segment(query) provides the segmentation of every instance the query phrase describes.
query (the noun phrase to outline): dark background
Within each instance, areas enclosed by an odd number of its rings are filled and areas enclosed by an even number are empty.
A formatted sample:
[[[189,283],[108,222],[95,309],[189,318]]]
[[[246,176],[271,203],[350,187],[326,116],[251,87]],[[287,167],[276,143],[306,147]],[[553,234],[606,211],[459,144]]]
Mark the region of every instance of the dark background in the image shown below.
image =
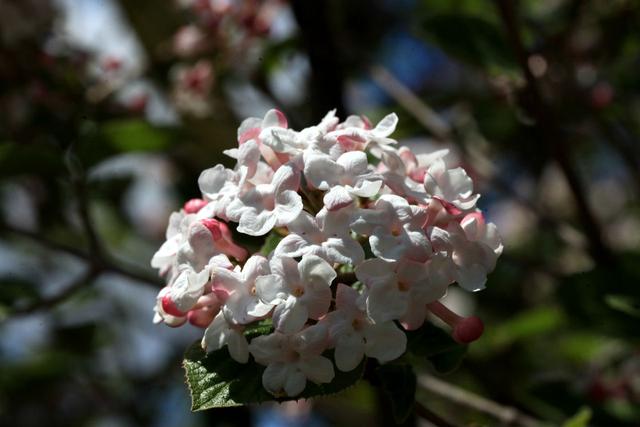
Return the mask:
[[[169,213],[196,194],[199,171],[224,160],[221,151],[235,145],[235,131],[241,120],[276,106],[286,113],[294,129],[313,124],[334,107],[341,114],[365,114],[375,121],[394,110],[401,118],[395,138],[420,153],[448,146],[473,178],[482,197],[479,204],[501,232],[506,248],[484,291],[473,295],[452,288],[446,303],[461,313],[481,315],[487,333],[471,346],[460,367],[445,375],[428,366],[418,368],[422,379],[436,377],[455,387],[446,394],[428,381],[418,391],[418,401],[453,425],[551,425],[640,426],[640,222],[638,198],[640,191],[640,9],[638,1],[604,0],[267,1],[235,1],[231,13],[212,16],[209,1],[135,0],[1,0],[0,15],[0,424],[19,426],[123,426],[286,425],[383,425],[389,412],[384,399],[365,382],[337,397],[318,399],[310,419],[307,404],[192,413],[180,363],[184,349],[202,333],[189,325],[178,329],[152,325],[152,308],[161,282],[148,262],[162,241]],[[180,68],[209,60],[213,77],[208,83],[179,81]],[[175,32],[188,23],[197,27],[204,37],[187,51],[174,49]],[[504,413],[474,401],[478,395],[515,410]],[[475,394],[457,399],[462,388]]]

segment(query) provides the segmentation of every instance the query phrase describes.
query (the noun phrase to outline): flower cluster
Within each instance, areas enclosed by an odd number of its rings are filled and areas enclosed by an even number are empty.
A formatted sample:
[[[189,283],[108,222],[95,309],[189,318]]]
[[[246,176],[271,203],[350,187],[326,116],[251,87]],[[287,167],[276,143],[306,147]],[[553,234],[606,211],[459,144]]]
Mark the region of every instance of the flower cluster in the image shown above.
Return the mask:
[[[503,248],[494,224],[486,222],[476,203],[480,195],[474,193],[471,179],[462,168],[446,165],[446,149],[426,156],[416,155],[390,138],[397,124],[397,116],[391,113],[374,126],[364,117],[350,116],[341,124],[332,110],[318,125],[296,131],[289,129],[284,114],[273,109],[262,118],[245,119],[238,131],[238,147],[224,152],[238,162],[232,170],[219,165],[201,172],[198,183],[203,198],[190,200],[170,218],[166,241],[152,259],[152,265],[165,276],[168,284],[158,295],[155,320],[176,327],[188,322],[205,329],[202,345],[209,352],[227,346],[231,358],[245,364],[250,356],[265,367],[262,385],[275,396],[296,396],[304,390],[307,381],[329,383],[335,375],[334,366],[345,373],[357,367],[366,355],[384,363],[400,357],[406,349],[406,330],[420,328],[430,311],[453,327],[453,337],[460,342],[471,342],[482,333],[482,324],[477,317],[461,318],[439,302],[452,282],[471,292],[482,289]],[[250,254],[236,243],[228,224],[237,224],[236,231],[253,236],[284,236],[268,255]],[[272,320],[273,332],[248,341],[244,333],[248,325],[266,319]]]

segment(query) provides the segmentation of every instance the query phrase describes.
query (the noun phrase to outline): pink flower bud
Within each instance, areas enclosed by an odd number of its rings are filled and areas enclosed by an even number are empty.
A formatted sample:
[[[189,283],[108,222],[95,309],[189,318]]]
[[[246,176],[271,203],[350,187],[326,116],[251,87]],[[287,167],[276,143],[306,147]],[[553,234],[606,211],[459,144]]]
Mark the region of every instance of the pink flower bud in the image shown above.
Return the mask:
[[[202,199],[195,198],[189,200],[184,204],[183,208],[187,214],[193,214],[198,212],[205,206],[206,206],[208,202]]]
[[[220,225],[220,222],[214,219],[202,219],[200,222],[208,229],[213,237],[213,240],[216,241],[220,240],[222,237],[222,233]]]
[[[166,313],[172,316],[181,317],[186,316],[187,313],[180,311],[175,304],[175,302],[171,298],[169,292],[163,296],[161,300],[162,310]]]

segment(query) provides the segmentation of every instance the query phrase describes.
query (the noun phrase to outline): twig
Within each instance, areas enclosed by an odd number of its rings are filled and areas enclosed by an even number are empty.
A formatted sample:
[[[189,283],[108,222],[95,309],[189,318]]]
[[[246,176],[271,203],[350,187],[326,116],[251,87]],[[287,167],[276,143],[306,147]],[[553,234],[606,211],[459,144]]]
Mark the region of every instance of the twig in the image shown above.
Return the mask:
[[[26,230],[15,228],[4,224],[0,227],[0,231],[5,231],[30,240],[39,244],[42,246],[52,250],[65,253],[84,260],[90,264],[96,264],[95,267],[121,275],[142,283],[150,284],[154,286],[161,286],[161,281],[146,274],[114,263],[106,259],[104,255],[97,261],[90,256],[90,254],[76,248],[61,244],[44,238],[38,233]]]
[[[579,211],[581,220],[590,244],[591,253],[595,260],[610,265],[613,261],[611,253],[603,239],[603,233],[589,204],[585,189],[582,184],[578,175],[571,162],[565,138],[551,111],[546,104],[542,97],[535,78],[528,65],[528,55],[517,27],[517,21],[514,0],[497,0],[498,9],[510,43],[527,82],[527,88],[530,103],[522,105],[536,121],[536,127],[542,140],[552,154],[566,178]]]
[[[512,407],[505,406],[478,395],[445,382],[429,375],[423,375],[418,377],[418,385],[424,389],[447,399],[454,403],[485,413],[494,417],[505,425],[528,427],[539,427],[545,425],[540,421],[523,413]]]
[[[385,68],[381,66],[375,66],[370,69],[370,74],[374,81],[406,110],[412,114],[414,118],[420,122],[426,129],[436,137],[444,141],[450,140],[451,132],[451,128],[449,124],[441,118],[439,114],[416,96],[412,91],[399,81]]]
[[[371,69],[371,74],[375,81],[397,102],[441,142],[447,142],[454,132],[450,126],[440,115],[402,83],[395,78],[389,71],[379,65]],[[499,191],[511,198],[523,207],[534,213],[543,224],[551,226],[558,230],[569,225],[560,222],[543,211],[534,203],[515,191],[510,184],[492,172],[484,173],[477,169],[474,169],[475,174],[484,181],[489,183]],[[467,150],[461,146],[462,157],[469,157]],[[495,169],[485,161],[482,169]]]
[[[37,300],[29,305],[12,309],[8,314],[12,316],[30,314],[34,312],[51,308],[64,301],[69,297],[78,291],[89,282],[90,282],[97,278],[101,273],[100,269],[89,267],[86,272],[70,282],[60,293],[49,298]]]
[[[420,403],[416,401],[414,409],[416,414],[420,417],[428,421],[437,427],[457,427],[456,425],[449,422],[433,412]]]

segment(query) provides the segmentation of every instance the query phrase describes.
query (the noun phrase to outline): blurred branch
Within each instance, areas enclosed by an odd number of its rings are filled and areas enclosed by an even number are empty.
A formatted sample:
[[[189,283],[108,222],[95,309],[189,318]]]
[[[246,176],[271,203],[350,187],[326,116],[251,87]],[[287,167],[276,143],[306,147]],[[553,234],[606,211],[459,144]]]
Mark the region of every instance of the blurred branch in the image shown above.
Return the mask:
[[[508,38],[527,83],[524,94],[528,98],[520,100],[523,108],[535,119],[535,127],[539,133],[541,140],[547,147],[562,171],[572,192],[576,204],[580,213],[581,220],[590,244],[590,250],[593,257],[596,261],[608,264],[613,263],[613,257],[603,238],[603,233],[589,204],[586,191],[582,184],[578,175],[571,162],[566,139],[550,108],[545,103],[538,87],[536,79],[528,65],[528,54],[523,43],[517,26],[516,7],[516,2],[509,0],[497,0],[498,9]]]
[[[370,73],[375,82],[402,107],[408,112],[432,134],[441,142],[448,142],[455,132],[451,125],[424,101],[419,98],[407,87],[393,76],[388,70],[381,66],[376,66],[371,69]],[[483,172],[477,168],[473,169],[481,179],[489,183],[495,188],[535,214],[542,223],[553,227],[558,230],[569,225],[561,223],[544,212],[533,202],[525,198],[512,188],[510,183],[502,179],[493,171],[494,166],[484,159],[474,158],[470,164],[481,164]],[[460,146],[463,157],[469,157],[469,154],[464,146]]]
[[[431,133],[437,138],[443,141],[449,140],[451,136],[451,128],[447,121],[441,118],[431,107],[421,100],[408,88],[394,77],[387,69],[382,66],[373,66],[370,70],[370,75],[376,83],[404,108],[421,124]]]
[[[420,403],[416,401],[415,404],[415,413],[420,417],[426,420],[437,427],[457,427],[456,425],[449,422],[444,419],[430,410]]]
[[[418,385],[424,389],[440,396],[452,402],[484,413],[492,416],[499,420],[502,424],[511,426],[534,427],[539,427],[545,425],[540,421],[523,413],[512,407],[505,406],[473,393],[438,379],[429,375],[423,375],[418,377]]]
[[[65,253],[81,259],[94,266],[98,270],[108,271],[134,280],[138,282],[149,284],[155,286],[161,286],[161,281],[143,272],[137,270],[131,267],[125,267],[107,259],[105,255],[102,255],[98,258],[94,258],[88,253],[73,247],[61,244],[57,242],[46,239],[39,233],[12,227],[3,223],[0,227],[0,231],[5,231],[32,241],[52,250]]]
[[[38,300],[26,306],[13,309],[8,313],[10,316],[30,314],[37,311],[49,309],[64,301],[78,291],[88,283],[92,282],[94,280],[101,274],[101,270],[97,268],[89,267],[86,272],[73,280],[59,293],[51,297]]]

